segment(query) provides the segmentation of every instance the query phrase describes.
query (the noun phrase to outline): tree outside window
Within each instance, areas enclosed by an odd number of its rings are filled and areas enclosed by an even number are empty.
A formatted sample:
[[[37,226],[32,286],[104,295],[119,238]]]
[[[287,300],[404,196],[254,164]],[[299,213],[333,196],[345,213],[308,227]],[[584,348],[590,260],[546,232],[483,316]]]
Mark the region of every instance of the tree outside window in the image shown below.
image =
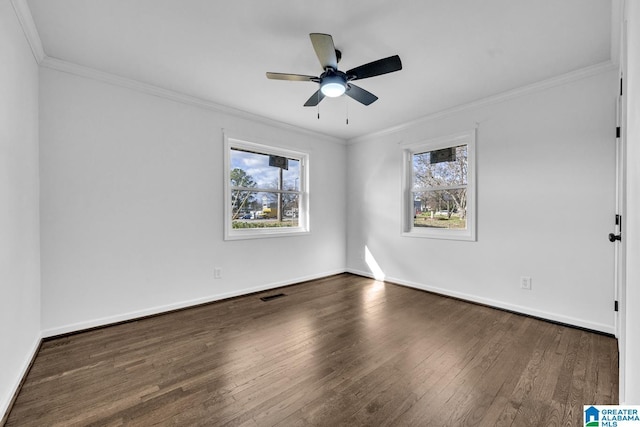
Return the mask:
[[[419,202],[416,206],[414,221],[414,227],[457,228],[466,228],[467,206],[467,173],[468,167],[467,144],[459,146],[413,154],[414,194],[414,200]]]

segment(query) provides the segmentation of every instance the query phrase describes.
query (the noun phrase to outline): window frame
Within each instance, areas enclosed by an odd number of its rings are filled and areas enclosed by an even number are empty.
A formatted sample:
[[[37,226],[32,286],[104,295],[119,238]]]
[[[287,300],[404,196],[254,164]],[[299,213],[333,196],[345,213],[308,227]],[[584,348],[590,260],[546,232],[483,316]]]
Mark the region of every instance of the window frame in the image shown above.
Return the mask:
[[[224,132],[224,139],[224,240],[235,240],[292,236],[298,236],[310,233],[309,220],[309,154],[281,147],[265,142],[258,143]],[[234,229],[232,217],[232,188],[230,180],[231,166],[231,153],[232,149],[251,151],[261,154],[279,156],[298,160],[300,165],[300,175],[298,191],[296,192],[299,196],[298,205],[298,225],[294,227],[276,227],[254,228]],[[289,190],[259,189],[271,193],[293,193]]]
[[[477,218],[476,157],[476,129],[473,130],[405,145],[403,152],[403,181],[402,222],[402,236],[413,237],[439,239],[467,241],[476,241]],[[414,227],[414,203],[413,190],[414,174],[413,159],[414,155],[436,150],[459,146],[467,145],[467,198],[466,229],[454,229],[419,227]],[[461,187],[456,185],[451,187]]]

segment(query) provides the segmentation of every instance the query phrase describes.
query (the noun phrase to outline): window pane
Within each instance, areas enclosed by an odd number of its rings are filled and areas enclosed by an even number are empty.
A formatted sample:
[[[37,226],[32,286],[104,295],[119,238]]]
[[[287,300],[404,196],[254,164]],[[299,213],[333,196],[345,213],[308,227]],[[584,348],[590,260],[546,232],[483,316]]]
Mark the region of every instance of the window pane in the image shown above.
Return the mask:
[[[464,187],[463,189],[440,190],[435,191],[413,192],[414,208],[414,214],[413,227],[419,227],[441,228],[456,229],[467,229],[467,191]]]
[[[297,159],[288,159],[288,170],[283,170],[283,178],[282,189],[290,191],[299,191],[300,187],[300,161]]]
[[[257,192],[236,190],[232,190],[231,193],[232,220],[238,219],[244,216],[251,211],[256,209],[257,203]]]
[[[467,155],[467,144],[459,146],[413,154],[413,189],[435,187],[467,185],[467,168],[468,164]]]
[[[251,193],[250,201],[243,204],[235,203],[233,193],[244,193],[239,191],[232,191],[232,204],[234,208],[232,212],[232,229],[239,229],[267,228],[280,227],[298,227],[299,207],[299,194],[270,192],[261,192]],[[235,200],[241,199],[241,196],[235,196]],[[243,206],[236,209],[235,206]]]
[[[249,239],[290,236],[309,233],[308,190],[308,154],[279,147],[275,147],[233,138],[225,133],[225,173],[227,177],[225,181],[225,221],[224,236],[225,240]]]
[[[235,186],[252,187],[264,189],[274,189],[297,190],[300,184],[299,180],[300,172],[300,161],[297,159],[292,159],[261,153],[232,148],[230,152],[231,162],[231,185]],[[282,171],[282,187],[280,187],[280,171]]]
[[[404,150],[403,175],[404,173],[403,191],[402,236],[466,241],[476,241],[476,184],[475,180],[476,130],[471,130],[408,145]]]

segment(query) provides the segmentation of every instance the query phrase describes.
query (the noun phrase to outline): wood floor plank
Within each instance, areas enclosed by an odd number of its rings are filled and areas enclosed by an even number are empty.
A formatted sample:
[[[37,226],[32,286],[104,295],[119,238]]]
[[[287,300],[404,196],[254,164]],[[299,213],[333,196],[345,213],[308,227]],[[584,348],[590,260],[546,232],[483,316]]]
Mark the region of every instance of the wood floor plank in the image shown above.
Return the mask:
[[[344,274],[59,338],[43,342],[5,426],[319,426],[396,425],[471,426],[565,426],[581,424],[583,404],[617,404],[618,374],[617,344],[616,339],[421,291],[348,274]],[[263,303],[259,297],[283,292],[287,296]]]

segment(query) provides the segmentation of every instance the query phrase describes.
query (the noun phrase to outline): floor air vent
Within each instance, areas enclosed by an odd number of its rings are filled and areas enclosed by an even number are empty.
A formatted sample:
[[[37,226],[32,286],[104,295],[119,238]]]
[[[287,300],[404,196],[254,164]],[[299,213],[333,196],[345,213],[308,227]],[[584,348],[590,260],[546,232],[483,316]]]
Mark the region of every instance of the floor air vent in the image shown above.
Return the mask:
[[[266,302],[279,298],[286,296],[286,294],[282,293],[278,293],[280,294],[271,295],[259,298],[263,301]]]

